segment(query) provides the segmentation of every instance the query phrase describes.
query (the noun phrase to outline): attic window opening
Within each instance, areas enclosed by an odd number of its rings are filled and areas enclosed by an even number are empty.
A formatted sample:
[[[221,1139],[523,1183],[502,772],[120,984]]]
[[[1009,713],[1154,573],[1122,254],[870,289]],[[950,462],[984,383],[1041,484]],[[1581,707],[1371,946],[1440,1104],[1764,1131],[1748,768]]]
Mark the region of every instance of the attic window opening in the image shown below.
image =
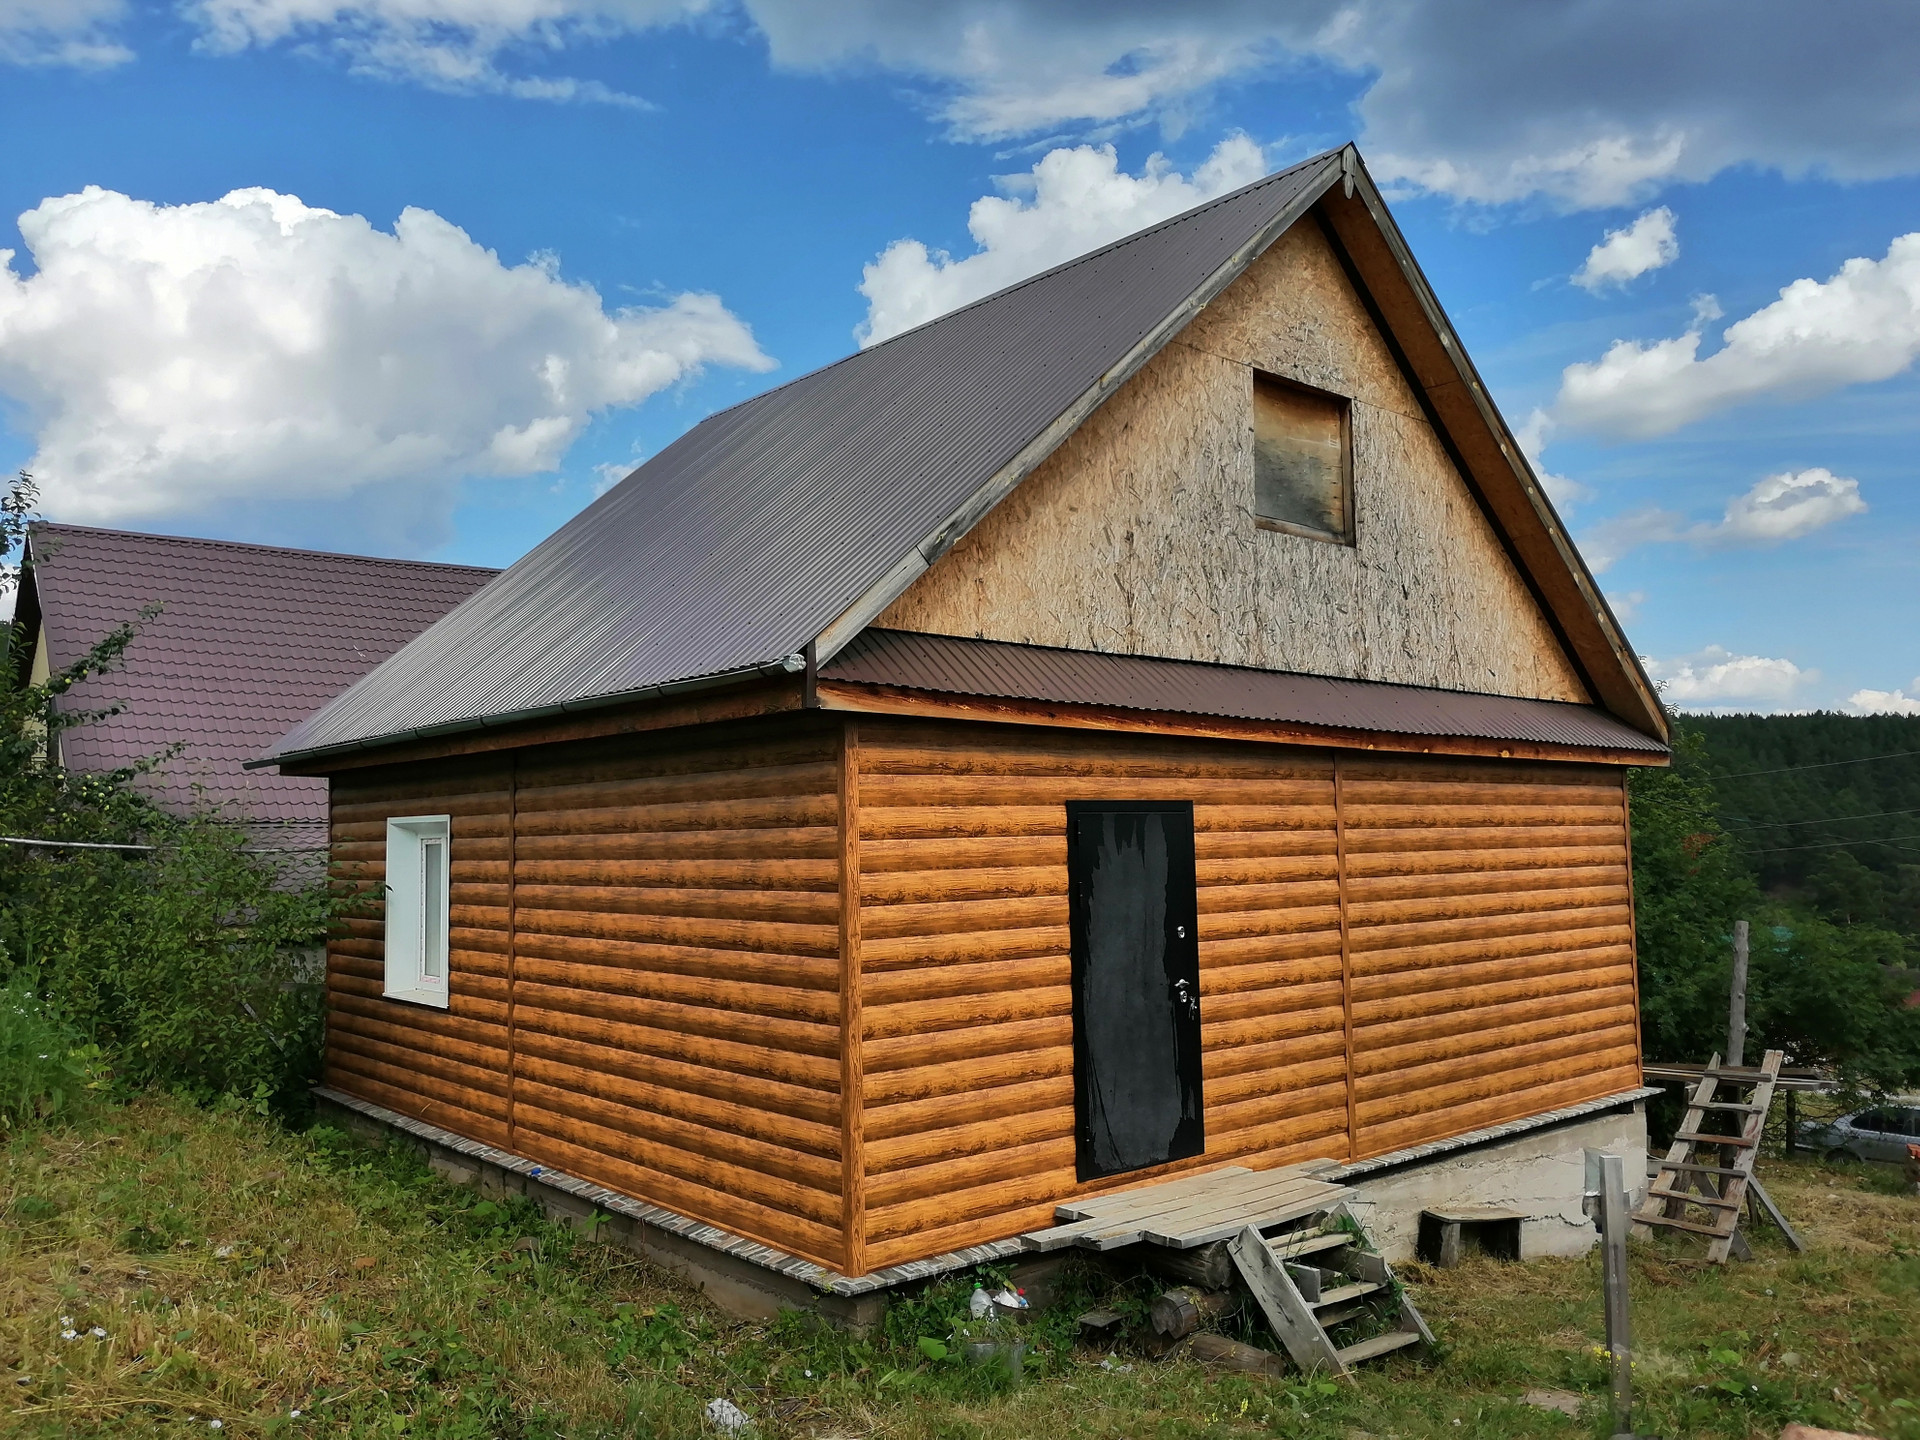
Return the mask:
[[[1348,399],[1258,373],[1253,376],[1254,514],[1259,527],[1346,545],[1354,544],[1350,406]]]

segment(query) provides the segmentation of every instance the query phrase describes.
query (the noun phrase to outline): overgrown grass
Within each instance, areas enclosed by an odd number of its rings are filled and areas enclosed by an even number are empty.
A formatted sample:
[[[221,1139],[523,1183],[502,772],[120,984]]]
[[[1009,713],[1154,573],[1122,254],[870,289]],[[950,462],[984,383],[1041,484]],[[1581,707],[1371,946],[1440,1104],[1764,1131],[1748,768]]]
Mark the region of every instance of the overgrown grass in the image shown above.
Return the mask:
[[[858,1340],[790,1318],[770,1325],[728,1322],[685,1285],[625,1252],[447,1185],[403,1156],[365,1151],[324,1130],[295,1136],[241,1105],[204,1110],[170,1099],[144,1099],[59,1129],[17,1134],[0,1158],[0,1434],[29,1437],[155,1434],[498,1437],[699,1436],[707,1400],[725,1395],[753,1415],[761,1439],[870,1435],[925,1440],[977,1437],[1400,1436],[1570,1436],[1606,1433],[1597,1403],[1577,1420],[1518,1403],[1531,1386],[1604,1394],[1597,1264],[1592,1260],[1406,1272],[1412,1290],[1444,1342],[1431,1362],[1400,1358],[1366,1368],[1356,1385],[1263,1378],[1074,1348],[1074,1315],[1096,1299],[1140,1314],[1152,1290],[1088,1274],[1068,1282],[1067,1304],[1032,1321],[1027,1380],[1016,1388],[994,1372],[928,1356],[963,1309],[970,1284],[956,1280],[893,1312],[884,1333]],[[1634,1264],[1641,1431],[1676,1437],[1773,1437],[1789,1419],[1920,1440],[1920,1203],[1876,1188],[1874,1175],[1775,1162],[1767,1172],[1772,1191],[1815,1247],[1799,1257],[1763,1234],[1755,1263],[1708,1270],[1674,1247],[1636,1246]]]

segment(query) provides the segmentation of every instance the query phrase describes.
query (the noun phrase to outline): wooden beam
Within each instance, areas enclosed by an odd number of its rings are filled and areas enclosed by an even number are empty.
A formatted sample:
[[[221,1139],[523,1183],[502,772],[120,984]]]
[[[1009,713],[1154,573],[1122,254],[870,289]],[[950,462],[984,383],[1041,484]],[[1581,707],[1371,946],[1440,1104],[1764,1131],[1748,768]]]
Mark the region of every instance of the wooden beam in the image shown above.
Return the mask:
[[[857,713],[1042,726],[1184,737],[1238,740],[1396,754],[1433,755],[1664,767],[1670,763],[1668,755],[1629,750],[1459,737],[1422,736],[1051,702],[972,697],[824,679],[817,686],[821,709]]]
[[[840,941],[841,956],[840,1005],[843,1236],[844,1242],[843,1272],[854,1277],[867,1273],[865,1233],[864,1082],[864,1028],[861,950],[860,785],[859,722],[850,718],[842,723],[838,790]]]

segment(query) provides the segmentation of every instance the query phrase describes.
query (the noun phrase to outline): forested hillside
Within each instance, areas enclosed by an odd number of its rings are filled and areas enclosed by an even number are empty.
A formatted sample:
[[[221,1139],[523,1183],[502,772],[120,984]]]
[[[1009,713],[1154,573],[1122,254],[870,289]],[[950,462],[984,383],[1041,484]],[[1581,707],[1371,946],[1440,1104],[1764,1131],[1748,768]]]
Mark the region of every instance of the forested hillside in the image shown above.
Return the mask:
[[[1749,1054],[1777,1046],[1791,1063],[1832,1068],[1864,1087],[1904,1088],[1920,1082],[1920,1011],[1905,1002],[1920,983],[1920,718],[1821,716],[1676,717],[1674,766],[1637,771],[1631,778],[1635,901],[1644,1035],[1649,1059],[1701,1061],[1724,1043],[1733,923],[1752,922]]]
[[[1801,901],[1839,923],[1868,923],[1920,937],[1920,716],[1850,716],[1821,712],[1809,715],[1688,717],[1682,722],[1702,735],[1701,770],[1711,779],[1722,824],[1764,891],[1776,898]]]

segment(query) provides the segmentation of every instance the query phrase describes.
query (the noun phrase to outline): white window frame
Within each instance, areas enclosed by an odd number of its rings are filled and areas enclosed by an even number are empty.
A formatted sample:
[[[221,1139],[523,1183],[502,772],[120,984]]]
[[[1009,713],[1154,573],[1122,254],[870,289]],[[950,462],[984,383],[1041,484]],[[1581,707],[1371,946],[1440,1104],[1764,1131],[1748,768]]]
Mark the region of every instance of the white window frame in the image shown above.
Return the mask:
[[[444,1009],[448,1007],[450,854],[450,819],[448,815],[392,817],[387,821],[384,993],[385,997]],[[429,899],[437,888],[437,903]]]

